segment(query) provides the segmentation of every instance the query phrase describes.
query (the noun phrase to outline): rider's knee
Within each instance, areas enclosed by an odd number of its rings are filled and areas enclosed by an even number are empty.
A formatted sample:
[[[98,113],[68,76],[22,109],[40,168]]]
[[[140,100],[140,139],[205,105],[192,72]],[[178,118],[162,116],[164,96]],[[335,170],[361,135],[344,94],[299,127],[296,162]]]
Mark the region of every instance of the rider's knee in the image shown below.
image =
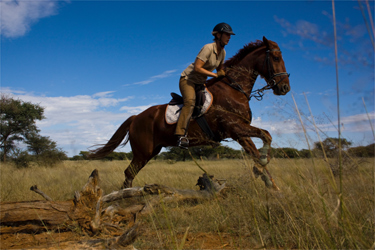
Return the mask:
[[[195,104],[195,98],[187,98],[185,99],[184,100],[184,106],[191,108],[194,108]]]

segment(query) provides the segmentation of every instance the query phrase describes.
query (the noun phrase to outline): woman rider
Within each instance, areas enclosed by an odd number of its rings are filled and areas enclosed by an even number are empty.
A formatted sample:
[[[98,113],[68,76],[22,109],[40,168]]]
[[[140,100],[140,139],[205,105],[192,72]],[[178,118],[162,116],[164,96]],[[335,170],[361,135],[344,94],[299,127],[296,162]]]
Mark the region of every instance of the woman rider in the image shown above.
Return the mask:
[[[196,57],[195,62],[191,64],[182,72],[179,84],[180,91],[184,101],[184,105],[181,110],[175,133],[178,140],[177,146],[184,148],[188,148],[189,142],[186,136],[189,121],[193,112],[195,104],[195,84],[204,84],[208,76],[213,77],[218,77],[226,75],[223,69],[223,65],[226,53],[224,48],[228,43],[232,35],[235,35],[229,25],[225,23],[219,23],[213,28],[212,34],[215,38],[213,43],[204,45]],[[216,69],[216,73],[212,72]]]

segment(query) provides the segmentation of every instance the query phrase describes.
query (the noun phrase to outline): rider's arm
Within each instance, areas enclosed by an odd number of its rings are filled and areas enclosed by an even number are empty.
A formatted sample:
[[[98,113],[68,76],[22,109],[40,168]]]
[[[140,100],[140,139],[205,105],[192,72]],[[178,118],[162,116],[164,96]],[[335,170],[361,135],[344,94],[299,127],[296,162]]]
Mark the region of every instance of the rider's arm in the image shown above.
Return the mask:
[[[217,77],[217,74],[209,71],[203,68],[203,66],[205,63],[205,62],[198,58],[196,58],[194,65],[194,70],[199,73],[209,76],[213,77]]]

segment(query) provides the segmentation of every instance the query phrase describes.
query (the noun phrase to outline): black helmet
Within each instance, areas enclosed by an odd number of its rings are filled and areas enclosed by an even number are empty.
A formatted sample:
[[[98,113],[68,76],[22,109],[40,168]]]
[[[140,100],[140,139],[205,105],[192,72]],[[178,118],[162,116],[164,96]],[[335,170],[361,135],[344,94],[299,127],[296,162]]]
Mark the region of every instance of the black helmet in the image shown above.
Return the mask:
[[[231,26],[229,24],[225,23],[220,23],[218,24],[214,27],[214,28],[212,32],[212,35],[215,35],[217,33],[223,33],[223,32],[233,35],[235,35],[232,30]]]

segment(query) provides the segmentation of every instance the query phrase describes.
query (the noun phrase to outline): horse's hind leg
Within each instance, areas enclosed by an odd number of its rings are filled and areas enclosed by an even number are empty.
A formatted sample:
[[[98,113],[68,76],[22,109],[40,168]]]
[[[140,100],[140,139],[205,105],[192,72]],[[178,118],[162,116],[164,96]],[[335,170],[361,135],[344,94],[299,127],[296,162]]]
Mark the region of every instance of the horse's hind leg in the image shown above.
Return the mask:
[[[125,176],[125,180],[122,186],[122,188],[127,188],[132,187],[132,183],[135,177],[142,168],[146,165],[148,161],[158,154],[161,150],[162,148],[161,146],[156,148],[155,148],[153,152],[150,154],[141,154],[137,152],[133,152],[133,158],[130,164],[124,172]]]
[[[132,187],[132,184],[133,180],[137,174],[143,167],[145,164],[146,166],[147,161],[143,161],[139,159],[135,156],[133,156],[133,158],[130,164],[126,169],[124,172],[125,176],[125,180],[121,188],[128,188]]]

